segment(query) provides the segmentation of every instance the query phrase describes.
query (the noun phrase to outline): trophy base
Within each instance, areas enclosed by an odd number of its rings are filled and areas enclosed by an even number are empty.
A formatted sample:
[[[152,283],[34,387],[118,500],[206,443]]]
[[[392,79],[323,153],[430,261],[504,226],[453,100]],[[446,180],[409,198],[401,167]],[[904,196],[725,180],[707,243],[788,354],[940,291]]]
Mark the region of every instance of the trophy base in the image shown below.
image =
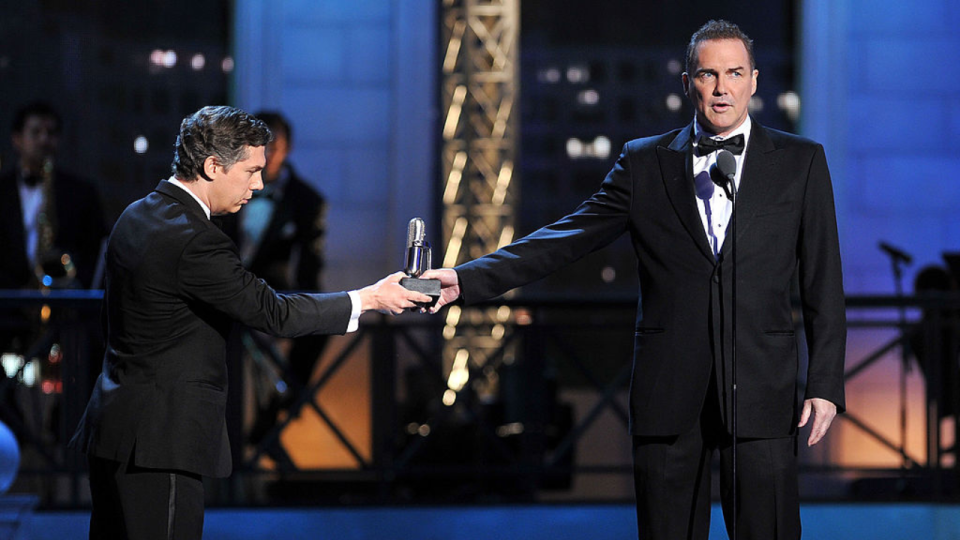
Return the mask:
[[[423,279],[406,277],[400,280],[400,285],[409,290],[419,292],[431,297],[431,301],[424,303],[416,303],[420,308],[428,308],[432,307],[436,304],[440,297],[441,285],[440,280],[436,279]]]

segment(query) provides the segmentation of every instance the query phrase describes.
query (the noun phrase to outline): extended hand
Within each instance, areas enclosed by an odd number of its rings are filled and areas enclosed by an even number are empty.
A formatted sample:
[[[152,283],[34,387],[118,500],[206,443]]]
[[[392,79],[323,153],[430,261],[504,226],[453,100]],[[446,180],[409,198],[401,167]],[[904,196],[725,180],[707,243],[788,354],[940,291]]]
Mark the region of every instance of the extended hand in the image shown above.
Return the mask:
[[[819,398],[812,398],[804,401],[801,415],[798,427],[804,427],[807,423],[813,413],[813,422],[808,440],[808,446],[812,446],[819,442],[825,435],[837,413],[837,408],[835,404],[827,400]]]
[[[396,315],[401,314],[405,309],[414,308],[417,302],[423,303],[432,301],[430,297],[421,293],[409,290],[399,285],[400,279],[407,276],[402,272],[397,272],[382,279],[375,284],[363,288],[358,291],[361,299],[361,311],[375,310]]]
[[[441,283],[441,294],[439,299],[435,305],[430,309],[430,313],[435,313],[443,306],[456,300],[461,294],[458,275],[454,269],[450,268],[441,268],[426,271],[420,277],[424,279],[439,279]]]

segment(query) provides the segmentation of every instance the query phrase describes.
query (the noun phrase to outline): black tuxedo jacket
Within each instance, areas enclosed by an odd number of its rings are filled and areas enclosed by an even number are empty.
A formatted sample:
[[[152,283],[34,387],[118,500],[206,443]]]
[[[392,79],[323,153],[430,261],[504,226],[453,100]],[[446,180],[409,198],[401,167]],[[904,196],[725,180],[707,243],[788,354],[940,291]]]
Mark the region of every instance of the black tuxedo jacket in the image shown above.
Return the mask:
[[[218,478],[230,474],[231,462],[224,415],[227,392],[225,341],[232,322],[237,320],[255,329],[286,337],[320,333],[345,333],[350,318],[351,303],[347,293],[280,295],[241,266],[234,243],[206,217],[200,205],[183,190],[163,180],[153,193],[129,206],[118,220],[108,243],[104,310],[107,344],[102,371],[72,444],[92,455],[123,462],[131,458],[137,466],[187,471]]]
[[[281,196],[276,196],[273,214],[247,268],[278,290],[299,290],[316,291],[321,290],[320,274],[323,268],[323,255],[322,251],[325,233],[326,203],[324,197],[303,180],[290,164],[284,164],[289,176]],[[241,216],[236,213],[220,217],[223,231],[239,245],[241,241],[239,226]]]
[[[99,196],[94,186],[83,179],[61,171],[55,171],[53,182],[55,201],[55,212],[58,225],[56,245],[73,257],[77,270],[78,280],[83,287],[90,287],[97,266],[101,243],[107,232]],[[0,289],[14,289],[28,287],[35,278],[26,253],[22,211],[16,172],[12,170],[0,176],[0,250],[4,254],[0,259]]]
[[[634,361],[630,396],[631,432],[636,435],[663,436],[683,433],[692,427],[703,405],[711,374],[715,374],[725,422],[731,408],[731,235],[727,235],[718,261],[712,253],[698,211],[692,172],[692,124],[683,129],[628,143],[600,189],[573,213],[492,254],[457,267],[465,303],[484,300],[540,278],[629,233],[638,263],[640,298],[636,317]],[[810,140],[764,128],[754,121],[742,172],[737,207],[737,332],[738,434],[742,437],[780,437],[795,433],[797,414],[798,345],[791,310],[791,290],[798,277],[809,357],[806,398],[825,398],[844,410],[843,374],[846,328],[840,257],[832,188],[823,148]]]

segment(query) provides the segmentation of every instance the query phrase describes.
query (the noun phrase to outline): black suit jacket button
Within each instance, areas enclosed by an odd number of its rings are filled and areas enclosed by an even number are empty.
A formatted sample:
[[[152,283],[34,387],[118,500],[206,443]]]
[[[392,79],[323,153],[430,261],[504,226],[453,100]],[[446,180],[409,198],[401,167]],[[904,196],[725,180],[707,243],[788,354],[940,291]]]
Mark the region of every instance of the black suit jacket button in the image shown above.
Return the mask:
[[[713,276],[713,281],[716,283],[720,283],[720,279],[719,274],[716,274],[716,272]]]

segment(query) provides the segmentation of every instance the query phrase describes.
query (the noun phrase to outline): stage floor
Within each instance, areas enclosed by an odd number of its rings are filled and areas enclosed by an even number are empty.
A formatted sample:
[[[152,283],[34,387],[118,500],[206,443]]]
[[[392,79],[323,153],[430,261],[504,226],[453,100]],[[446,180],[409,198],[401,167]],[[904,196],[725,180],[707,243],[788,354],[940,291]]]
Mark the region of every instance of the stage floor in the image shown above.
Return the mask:
[[[228,509],[207,509],[204,540],[334,539],[345,540],[598,540],[636,538],[634,509],[627,505],[536,505],[532,506],[408,507]],[[898,504],[807,504],[802,509],[805,540],[960,540],[960,505]],[[33,514],[20,528],[15,538],[19,540],[65,540],[86,538],[88,514],[80,512],[39,512]],[[726,539],[718,504],[714,506],[710,540]]]

